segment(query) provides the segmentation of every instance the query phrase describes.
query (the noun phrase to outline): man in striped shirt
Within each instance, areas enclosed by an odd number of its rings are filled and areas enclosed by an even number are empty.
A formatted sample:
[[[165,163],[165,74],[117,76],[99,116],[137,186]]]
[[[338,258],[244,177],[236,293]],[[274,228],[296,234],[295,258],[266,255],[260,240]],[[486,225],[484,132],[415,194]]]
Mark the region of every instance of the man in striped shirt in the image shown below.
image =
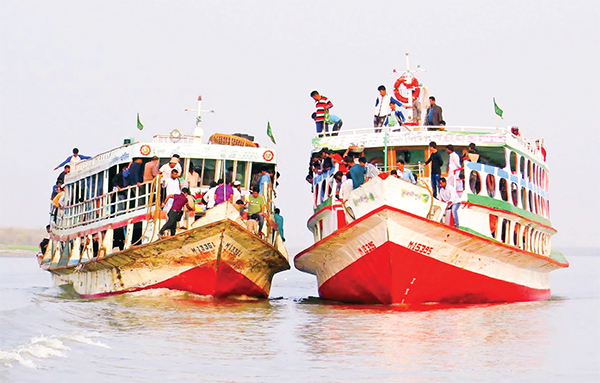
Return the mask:
[[[320,136],[323,134],[327,133],[327,128],[325,124],[325,113],[329,111],[334,105],[329,101],[327,97],[320,95],[318,91],[313,90],[310,95],[315,100],[316,106],[316,111],[313,118],[314,118],[316,125],[317,135]]]

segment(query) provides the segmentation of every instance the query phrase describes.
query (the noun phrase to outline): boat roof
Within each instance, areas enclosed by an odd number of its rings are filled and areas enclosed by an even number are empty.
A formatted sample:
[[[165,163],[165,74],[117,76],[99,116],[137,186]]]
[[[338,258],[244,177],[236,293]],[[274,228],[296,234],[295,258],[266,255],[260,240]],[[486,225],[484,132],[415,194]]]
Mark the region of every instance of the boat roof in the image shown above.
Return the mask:
[[[183,158],[194,158],[213,159],[229,161],[244,161],[274,165],[278,162],[275,150],[271,148],[230,145],[223,145],[212,143],[203,143],[193,136],[180,136],[175,138],[170,135],[156,135],[151,142],[136,142],[117,147],[99,154],[88,160],[80,162],[72,168],[69,177],[69,181],[74,181],[100,172],[116,165],[130,162],[135,158],[150,159],[154,156],[161,158],[170,158],[174,153],[178,154]]]
[[[324,148],[337,151],[346,149],[350,147],[367,148],[398,147],[418,147],[427,146],[433,140],[440,148],[450,144],[456,147],[465,147],[472,143],[479,147],[508,147],[542,166],[547,167],[542,153],[537,149],[536,140],[514,135],[509,129],[503,128],[452,126],[445,126],[443,130],[424,130],[428,127],[410,126],[411,131],[404,127],[399,131],[392,131],[388,128],[383,128],[383,132],[374,132],[374,128],[368,128],[349,130],[340,130],[337,136],[315,137],[312,141],[312,151],[317,152]]]

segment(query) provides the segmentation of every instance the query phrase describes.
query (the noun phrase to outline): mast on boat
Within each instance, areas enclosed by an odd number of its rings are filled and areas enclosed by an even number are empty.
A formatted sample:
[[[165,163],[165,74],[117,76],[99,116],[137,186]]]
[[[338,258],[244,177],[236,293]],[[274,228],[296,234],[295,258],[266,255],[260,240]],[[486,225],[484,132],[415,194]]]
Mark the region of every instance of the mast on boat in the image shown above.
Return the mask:
[[[202,95],[198,96],[198,108],[196,109],[185,109],[185,111],[193,111],[197,112],[196,125],[194,132],[194,143],[202,143],[202,139],[204,135],[204,132],[202,127],[201,126],[201,113],[214,113],[214,110],[202,110],[201,106],[202,100]]]

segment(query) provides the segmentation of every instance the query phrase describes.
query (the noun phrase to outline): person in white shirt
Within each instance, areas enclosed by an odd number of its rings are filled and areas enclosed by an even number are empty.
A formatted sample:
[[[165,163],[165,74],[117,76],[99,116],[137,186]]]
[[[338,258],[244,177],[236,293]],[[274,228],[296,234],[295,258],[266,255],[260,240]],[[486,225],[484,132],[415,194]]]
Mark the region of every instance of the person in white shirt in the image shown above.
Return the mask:
[[[223,182],[222,180],[219,180],[219,183],[212,181],[210,185],[210,187],[206,192],[203,197],[203,199],[206,204],[207,209],[214,207],[215,203],[215,192],[219,184]]]
[[[459,155],[455,152],[452,144],[446,145],[446,151],[449,155],[449,158],[447,172],[448,177],[447,182],[450,185],[456,187],[457,185],[456,180],[458,177],[458,172],[455,172],[455,170],[461,168],[461,164]]]
[[[374,122],[375,132],[381,132],[381,128],[388,116],[391,112],[390,103],[397,105],[398,107],[402,107],[402,103],[387,94],[386,89],[384,85],[380,85],[378,88],[379,94],[378,98],[376,100],[374,112]]]
[[[405,181],[410,182],[413,184],[417,184],[414,176],[411,170],[407,169],[405,169],[405,165],[404,160],[400,159],[396,164],[397,168],[397,176]]]
[[[379,171],[376,166],[376,159],[372,159],[370,162],[366,162],[366,158],[365,160],[365,166],[366,172],[365,174],[366,178],[365,182],[374,178],[378,176],[380,172]],[[359,162],[360,162],[363,157],[362,156],[360,160],[359,158]]]
[[[181,189],[179,179],[179,171],[173,168],[170,172],[170,178],[163,178],[162,182],[165,189],[165,196],[181,194]],[[168,213],[173,203],[173,199],[171,198],[166,203],[163,210]]]
[[[341,184],[339,194],[339,199],[343,202],[347,201],[349,198],[350,193],[354,190],[352,178],[349,177]]]
[[[174,158],[171,158],[170,162],[161,166],[159,170],[159,174],[162,174],[163,179],[167,179],[171,178],[171,170],[176,169],[180,175],[182,171],[181,166],[178,162],[177,158],[173,157]]]
[[[459,228],[458,211],[460,204],[460,199],[457,194],[454,186],[449,185],[444,177],[441,177],[439,183],[440,181],[440,186],[439,197],[442,202],[447,202],[446,217],[446,223],[449,224],[449,217],[448,210],[450,210],[453,218],[454,223],[454,227]]]

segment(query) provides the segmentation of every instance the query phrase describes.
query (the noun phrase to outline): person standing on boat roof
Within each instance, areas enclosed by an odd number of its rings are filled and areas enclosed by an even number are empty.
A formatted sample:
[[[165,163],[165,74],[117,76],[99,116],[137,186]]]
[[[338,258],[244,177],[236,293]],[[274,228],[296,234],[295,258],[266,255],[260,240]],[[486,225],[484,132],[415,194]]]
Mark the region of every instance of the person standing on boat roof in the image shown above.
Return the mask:
[[[70,173],[70,165],[66,164],[64,167],[63,173],[62,171],[57,178],[56,182],[58,183],[59,182],[62,184],[64,184],[64,179],[66,175]]]
[[[457,194],[456,189],[451,185],[447,184],[446,178],[441,177],[439,183],[440,189],[439,194],[442,202],[447,202],[446,217],[446,222],[448,225],[450,216],[447,211],[450,210],[453,220],[454,227],[459,228],[458,211],[460,204],[460,199]]]
[[[416,184],[416,181],[414,176],[411,170],[405,168],[405,164],[404,160],[401,159],[396,162],[397,169],[396,171],[399,178],[403,179],[405,181],[413,183],[411,184]]]
[[[53,169],[56,170],[61,167],[68,163],[69,165],[73,166],[77,164],[83,160],[87,160],[92,158],[92,157],[81,155],[79,153],[79,149],[74,147],[73,151],[73,155],[68,157],[68,158],[56,167]]]
[[[165,188],[165,192],[167,196],[173,196],[181,193],[179,178],[179,171],[176,169],[172,169],[170,174],[172,178],[167,178],[163,179],[163,184]],[[162,205],[164,209],[163,210],[167,212],[170,210],[173,202],[172,198],[171,200],[165,200]]]
[[[390,102],[400,107],[403,105],[399,101],[387,94],[386,89],[384,85],[381,85],[378,87],[379,95],[376,100],[374,114],[374,122],[375,132],[381,132],[382,129],[377,129],[382,127],[386,119],[391,113]]]
[[[442,108],[436,104],[436,100],[434,96],[430,96],[429,99],[430,105],[427,110],[426,114],[426,118],[425,125],[430,126],[439,126],[443,120],[442,113]],[[428,128],[428,130],[438,130],[441,128]]]
[[[440,154],[437,149],[437,144],[433,141],[429,143],[430,156],[424,164],[420,164],[420,168],[431,163],[431,171],[430,175],[431,179],[431,185],[434,198],[437,198],[438,193],[439,181],[441,177],[441,168],[443,165],[443,160]]]
[[[187,198],[189,194],[189,188],[183,188],[180,193],[167,195],[166,200],[162,203],[162,207],[166,207],[166,205],[170,205],[170,209],[169,209],[167,214],[168,218],[166,222],[159,232],[159,237],[163,237],[165,230],[170,230],[171,236],[175,235],[176,231],[177,222],[181,219],[183,212],[183,208],[186,207],[190,210],[194,210],[194,208],[189,202]],[[173,171],[174,174],[177,171]]]
[[[321,136],[327,132],[327,128],[325,125],[325,113],[329,111],[333,106],[333,105],[326,96],[320,95],[318,91],[313,90],[310,95],[315,101],[316,109],[314,120],[315,120],[316,126],[317,135]]]
[[[461,168],[461,163],[459,155],[455,152],[454,147],[451,143],[446,146],[446,151],[449,155],[447,171],[448,178],[447,179],[447,183],[452,186],[456,187],[457,183],[456,182],[458,172],[455,170]]]

